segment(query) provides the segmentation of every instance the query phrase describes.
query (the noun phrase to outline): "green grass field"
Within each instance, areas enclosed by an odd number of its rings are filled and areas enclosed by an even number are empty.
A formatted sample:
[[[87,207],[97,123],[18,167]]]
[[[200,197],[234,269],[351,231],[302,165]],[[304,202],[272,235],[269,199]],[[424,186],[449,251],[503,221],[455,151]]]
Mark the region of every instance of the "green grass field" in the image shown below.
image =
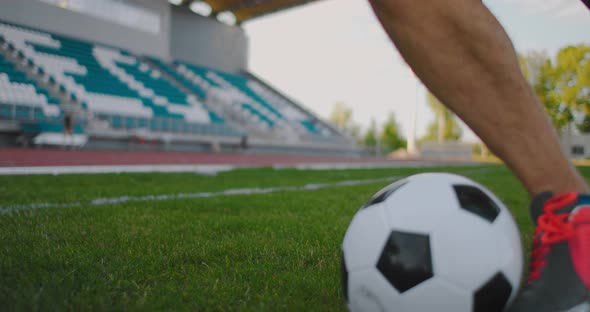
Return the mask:
[[[524,235],[524,242],[528,246],[533,228],[528,218],[528,195],[505,166],[491,165],[480,167],[414,169],[389,169],[317,171],[254,169],[232,171],[213,176],[201,176],[193,174],[125,174],[0,177],[0,307],[1,311],[24,310],[265,310],[323,311],[344,310],[340,280],[340,245],[347,226],[356,211],[370,196],[388,183],[380,182],[351,186],[337,186],[305,191],[283,191],[266,194],[219,196],[165,200],[142,200],[92,206],[93,199],[126,196],[139,196],[222,191],[227,189],[280,187],[402,176],[425,171],[445,171],[463,174],[490,188],[511,208]],[[27,209],[27,204],[56,203],[58,207]],[[590,178],[590,170],[582,169],[585,176]],[[15,213],[5,208],[18,208]]]

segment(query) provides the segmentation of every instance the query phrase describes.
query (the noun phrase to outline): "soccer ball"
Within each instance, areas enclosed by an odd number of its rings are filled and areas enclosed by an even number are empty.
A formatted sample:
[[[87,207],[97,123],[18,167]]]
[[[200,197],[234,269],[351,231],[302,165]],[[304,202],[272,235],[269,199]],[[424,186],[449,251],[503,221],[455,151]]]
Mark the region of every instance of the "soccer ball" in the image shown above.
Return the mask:
[[[454,311],[502,311],[513,298],[518,290],[523,263],[521,243],[517,227],[510,213],[498,198],[487,189],[473,181],[458,175],[439,173],[426,173],[412,176],[398,181],[381,190],[364,206],[355,215],[345,235],[342,248],[342,282],[349,309],[353,311]]]

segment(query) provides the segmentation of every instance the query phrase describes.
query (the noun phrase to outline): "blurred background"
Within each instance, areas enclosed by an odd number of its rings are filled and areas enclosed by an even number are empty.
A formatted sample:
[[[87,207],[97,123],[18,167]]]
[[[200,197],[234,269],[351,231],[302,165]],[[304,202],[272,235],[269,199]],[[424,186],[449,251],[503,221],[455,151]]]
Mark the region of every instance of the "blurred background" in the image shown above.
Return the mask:
[[[7,148],[68,149],[159,152],[187,152],[321,156],[355,158],[379,158],[494,159],[479,139],[423,86],[401,58],[375,18],[366,0],[325,0],[321,1],[185,0],[0,0],[0,146]],[[485,0],[513,40],[525,75],[535,90],[560,133],[564,148],[573,158],[587,158],[590,153],[590,49],[590,15],[580,1]]]

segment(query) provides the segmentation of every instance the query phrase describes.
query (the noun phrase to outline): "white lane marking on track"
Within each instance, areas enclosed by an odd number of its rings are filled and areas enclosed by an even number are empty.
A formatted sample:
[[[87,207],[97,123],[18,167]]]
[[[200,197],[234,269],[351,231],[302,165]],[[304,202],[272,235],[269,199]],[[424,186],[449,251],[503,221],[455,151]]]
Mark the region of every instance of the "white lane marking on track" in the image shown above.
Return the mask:
[[[278,170],[285,169],[310,170],[332,170],[365,169],[396,168],[416,167],[457,166],[476,166],[480,163],[444,163],[433,161],[405,161],[401,162],[383,161],[377,161],[375,162],[347,162],[325,163],[305,163],[286,165],[243,165],[221,164],[201,164],[161,165],[104,165],[62,166],[42,166],[8,167],[0,167],[0,175],[41,175],[48,174],[52,175],[71,174],[94,174],[117,173],[139,173],[160,172],[164,173],[181,172],[193,172],[197,174],[208,175],[215,175],[221,172],[234,170],[238,168],[252,168],[271,167]]]
[[[53,166],[19,167],[0,167],[0,175],[41,175],[48,174],[52,175],[71,174],[94,174],[117,173],[139,173],[160,172],[164,173],[185,172],[193,172],[197,174],[208,175],[215,175],[221,172],[233,170],[238,167],[243,168],[248,168],[252,166],[238,166],[226,164],[214,165],[216,164],[208,164],[206,165],[119,165],[73,166]]]
[[[176,194],[151,195],[141,196],[124,196],[104,198],[98,198],[85,202],[61,203],[38,203],[0,207],[0,215],[4,215],[22,211],[50,208],[63,208],[79,206],[99,206],[132,202],[155,201],[165,201],[181,199],[202,198],[225,196],[265,194],[280,192],[307,191],[317,190],[326,188],[344,186],[351,186],[375,183],[384,182],[392,182],[401,178],[400,176],[390,176],[392,177],[358,180],[349,180],[332,183],[312,183],[301,186],[269,187],[271,188],[246,188],[228,189],[223,191],[213,192],[184,193]]]

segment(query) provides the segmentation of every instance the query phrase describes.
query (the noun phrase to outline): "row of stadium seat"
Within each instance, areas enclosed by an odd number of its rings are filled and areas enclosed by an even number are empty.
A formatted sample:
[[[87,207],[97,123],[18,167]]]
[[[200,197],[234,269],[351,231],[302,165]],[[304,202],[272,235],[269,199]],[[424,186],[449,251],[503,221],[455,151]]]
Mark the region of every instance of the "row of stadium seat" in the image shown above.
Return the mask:
[[[156,58],[142,58],[122,50],[0,22],[0,35],[33,67],[50,82],[55,83],[75,101],[80,102],[87,111],[109,122],[111,127],[118,129],[146,128],[155,131],[169,131],[168,122],[178,123],[178,127],[192,133],[241,135],[222,117],[206,105],[222,105],[215,101],[209,101],[213,93],[224,99],[226,110],[215,108],[216,112],[229,112],[242,117],[232,122],[246,122],[263,130],[274,129],[273,133],[287,133],[299,136],[330,136],[331,132],[326,128],[317,124],[314,117],[300,109],[263,85],[242,75],[232,74],[179,61],[169,64]],[[53,110],[46,107],[59,103],[47,93],[36,89],[38,95],[48,98],[42,110],[44,114],[59,114],[59,105],[54,105]],[[3,98],[2,85],[0,81],[0,103]],[[2,67],[1,73],[14,74]],[[18,97],[28,93],[17,90]],[[27,81],[31,85],[35,91],[35,82]]]
[[[224,119],[204,107],[196,97],[184,92],[165,79],[158,72],[129,53],[114,48],[97,45],[52,34],[45,33],[7,24],[0,23],[0,33],[33,63],[38,65],[40,72],[46,73],[64,89],[72,93],[74,99],[79,99],[90,112],[132,118],[176,119],[180,122],[195,123],[204,125],[217,124],[224,124]],[[225,132],[236,136],[236,132],[228,128]],[[117,129],[118,124],[111,125]]]
[[[253,117],[251,121],[258,122],[260,127],[265,128],[272,128],[276,126],[277,116],[270,110],[265,107],[260,103],[242,93],[219,75],[219,72],[191,64],[180,62],[176,62],[176,68],[187,80],[205,90],[217,89],[223,91],[230,104],[237,107],[233,108],[244,115]]]
[[[181,65],[172,66],[155,58],[150,58],[150,61],[154,63],[169,75],[171,76],[185,87],[204,100],[215,91],[213,90],[221,90],[215,82],[206,80],[199,75],[195,74]],[[248,109],[247,106],[242,105],[235,108],[234,112],[240,115],[246,119],[252,124],[256,124],[264,130],[268,130],[269,128],[263,114],[262,118],[252,114],[251,110]]]
[[[317,125],[313,121],[315,118],[301,111],[300,109],[296,108],[288,101],[283,97],[278,95],[261,84],[253,80],[247,80],[247,87],[261,98],[268,103],[272,103],[285,119],[297,121],[306,128],[309,133],[316,135],[321,135],[323,134],[328,135],[330,131]]]
[[[148,59],[155,64],[169,75],[175,79],[180,83],[186,88],[187,88],[195,94],[202,99],[206,97],[207,93],[197,85],[193,84],[187,79],[172,68],[166,63],[156,58],[150,57]]]
[[[296,108],[290,103],[282,97],[277,95],[259,83],[252,80],[244,76],[232,74],[191,64],[185,62],[175,61],[175,68],[183,77],[185,81],[205,90],[209,90],[213,88],[223,91],[231,104],[237,106],[236,110],[241,110],[241,113],[252,116],[252,118],[268,128],[278,128],[303,135],[310,135],[314,136],[323,135],[329,135],[330,131],[327,129],[320,129],[313,121],[314,118]]]
[[[0,111],[0,118],[31,119],[44,119],[50,117],[58,117],[61,113],[59,106],[59,100],[49,95],[48,91],[38,87],[35,82],[27,77],[25,73],[19,70],[0,53],[0,103],[3,107]]]

